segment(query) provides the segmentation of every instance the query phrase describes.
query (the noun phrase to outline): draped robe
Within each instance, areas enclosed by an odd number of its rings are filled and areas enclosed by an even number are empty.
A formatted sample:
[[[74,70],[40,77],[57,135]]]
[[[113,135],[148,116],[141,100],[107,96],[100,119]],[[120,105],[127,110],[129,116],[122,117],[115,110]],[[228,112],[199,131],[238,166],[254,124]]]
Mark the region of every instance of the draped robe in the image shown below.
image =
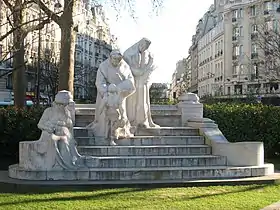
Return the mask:
[[[150,99],[149,93],[150,83],[149,78],[150,80],[150,72],[146,71],[148,70],[142,67],[146,65],[145,52],[139,53],[139,46],[141,42],[146,41],[144,37],[143,39],[138,42],[129,48],[124,52],[123,56],[124,61],[129,65],[132,73],[135,80],[135,85],[136,89],[135,93],[127,98],[128,104],[127,108],[128,118],[133,126],[157,127],[160,127],[154,123],[151,116]]]
[[[97,74],[96,83],[97,91],[96,108],[95,119],[92,125],[95,137],[107,137],[107,131],[106,129],[107,125],[105,111],[103,104],[108,94],[108,86],[111,84],[115,84],[120,91],[120,94],[123,98],[121,106],[124,110],[123,117],[127,119],[126,104],[126,99],[129,95],[133,94],[135,90],[134,81],[133,77],[128,66],[125,62],[121,61],[120,65],[118,67],[114,67],[111,63],[109,58],[100,64]],[[130,136],[130,125],[129,120],[123,129],[124,129],[123,136],[120,136],[120,138]]]

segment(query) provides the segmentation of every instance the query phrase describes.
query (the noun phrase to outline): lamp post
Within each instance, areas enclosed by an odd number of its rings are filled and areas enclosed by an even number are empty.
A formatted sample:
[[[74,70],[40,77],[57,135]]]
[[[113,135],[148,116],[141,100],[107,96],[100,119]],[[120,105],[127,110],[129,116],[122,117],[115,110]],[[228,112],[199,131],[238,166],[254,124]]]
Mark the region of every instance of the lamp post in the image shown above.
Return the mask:
[[[37,64],[36,79],[36,104],[39,105],[40,105],[40,76],[41,70],[40,72],[41,64],[41,40],[42,42],[41,37],[41,29],[39,29],[38,32],[38,60]],[[41,9],[39,9],[39,24],[40,24],[42,16],[41,11]]]

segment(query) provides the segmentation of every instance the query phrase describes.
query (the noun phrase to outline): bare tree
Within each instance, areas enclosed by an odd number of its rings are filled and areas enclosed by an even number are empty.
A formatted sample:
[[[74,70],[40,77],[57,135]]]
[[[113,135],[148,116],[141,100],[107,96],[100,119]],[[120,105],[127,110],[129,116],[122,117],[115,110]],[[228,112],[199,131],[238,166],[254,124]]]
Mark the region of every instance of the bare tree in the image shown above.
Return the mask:
[[[280,24],[278,20],[270,20],[258,25],[251,35],[252,42],[252,46],[251,63],[251,67],[252,77],[255,78],[263,77],[270,80],[273,79],[278,79],[280,75]],[[254,48],[258,48],[255,53]]]
[[[150,96],[150,100],[151,104],[160,104],[166,102],[167,98],[166,94],[167,88],[168,90],[167,84],[163,83],[152,83],[152,84],[149,91]]]
[[[47,6],[42,0],[34,0],[38,5],[45,13],[51,19],[58,24],[61,30],[61,45],[59,75],[59,85],[58,90],[70,90],[73,95],[74,77],[74,57],[75,47],[76,33],[78,30],[78,26],[74,24],[74,13],[76,12],[76,8],[78,0],[64,0],[62,14],[60,15],[57,14],[49,8]],[[135,8],[133,6],[136,0],[114,0],[107,1],[109,0],[96,0],[93,2],[100,4],[104,4],[108,3],[117,9],[125,5],[129,5],[128,9],[133,13]],[[162,0],[151,0],[155,9],[162,5]],[[62,5],[57,4],[57,7],[62,7]]]
[[[24,57],[25,53],[24,44],[24,40],[29,33],[35,30],[39,30],[43,28],[45,24],[50,22],[49,18],[44,19],[37,24],[28,24],[36,20],[28,21],[25,20],[26,15],[26,11],[31,5],[33,1],[25,0],[3,0],[4,3],[8,10],[10,14],[6,17],[10,27],[10,30],[0,37],[0,40],[3,40],[12,34],[13,49],[11,51],[13,58],[13,82],[14,102],[17,107],[25,107],[25,96],[26,92],[25,83],[25,61]]]
[[[84,92],[85,98],[87,101],[95,102],[96,98],[97,92],[95,84],[97,72],[98,68],[88,65],[86,65],[82,67],[78,64],[76,62],[75,69],[74,86],[79,89],[80,89]]]
[[[42,86],[48,96],[48,98],[54,101],[55,97],[56,94],[58,90],[59,72],[59,66],[57,62],[53,60],[49,59],[51,58],[47,56],[48,57],[44,57],[41,61],[40,83],[40,86]]]

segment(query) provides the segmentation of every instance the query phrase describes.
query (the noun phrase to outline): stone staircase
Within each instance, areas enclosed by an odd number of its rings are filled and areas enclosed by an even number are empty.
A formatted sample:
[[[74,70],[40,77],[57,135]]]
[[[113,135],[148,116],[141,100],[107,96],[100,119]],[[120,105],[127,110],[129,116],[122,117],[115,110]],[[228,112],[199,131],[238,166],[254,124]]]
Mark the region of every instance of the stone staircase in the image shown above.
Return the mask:
[[[123,181],[140,183],[145,181],[150,183],[181,182],[191,180],[234,178],[253,177],[266,175],[269,170],[273,170],[270,165],[256,166],[245,166],[235,167],[227,165],[227,158],[223,156],[218,156],[212,155],[211,146],[205,144],[204,137],[200,136],[198,129],[183,127],[174,127],[142,129],[138,131],[135,137],[117,141],[118,146],[112,146],[104,145],[104,141],[94,137],[89,137],[87,130],[77,126],[74,130],[75,138],[78,144],[78,151],[83,155],[91,155],[99,158],[99,162],[96,168],[91,168],[88,179],[94,181]]]

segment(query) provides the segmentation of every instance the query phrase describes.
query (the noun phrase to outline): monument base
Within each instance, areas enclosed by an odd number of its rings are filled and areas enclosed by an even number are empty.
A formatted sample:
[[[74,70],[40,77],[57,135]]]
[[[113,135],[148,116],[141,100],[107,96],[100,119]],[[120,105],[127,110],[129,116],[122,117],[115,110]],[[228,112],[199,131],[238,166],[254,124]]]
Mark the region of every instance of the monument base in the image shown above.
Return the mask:
[[[274,169],[273,164],[265,164],[262,166],[254,166],[240,167],[220,166],[196,167],[174,167],[170,168],[164,167],[159,168],[155,167],[145,168],[92,168],[88,170],[46,171],[32,171],[21,168],[17,164],[9,166],[9,177],[11,178],[23,180],[38,180],[42,181],[57,180],[72,180],[105,181],[122,181],[129,183],[132,181],[145,181],[151,183],[159,183],[176,181],[178,182],[182,182],[190,180],[217,179],[227,179],[238,178],[255,177],[271,175],[274,173]]]

